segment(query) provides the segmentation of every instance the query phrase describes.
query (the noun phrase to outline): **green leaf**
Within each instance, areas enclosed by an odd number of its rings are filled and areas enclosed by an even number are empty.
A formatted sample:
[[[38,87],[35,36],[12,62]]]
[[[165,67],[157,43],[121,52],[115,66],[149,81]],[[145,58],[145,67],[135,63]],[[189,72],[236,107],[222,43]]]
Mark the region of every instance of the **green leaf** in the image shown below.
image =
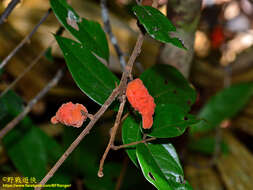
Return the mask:
[[[139,162],[141,166],[142,171],[146,179],[155,186],[158,190],[187,190],[191,189],[188,183],[184,179],[183,170],[181,166],[176,152],[172,144],[153,144],[150,143],[146,144],[137,144],[137,157]]]
[[[75,12],[73,8],[66,3],[66,0],[50,0],[51,7],[55,14],[57,18],[61,23],[74,37],[78,39],[79,42],[92,52],[94,53],[100,57],[108,61],[109,59],[109,50],[107,41],[106,36],[103,30],[99,24],[98,22],[90,21],[83,18],[80,18],[78,14]]]
[[[7,153],[9,157],[15,166],[22,175],[32,177],[36,177],[38,181],[43,178],[46,173],[47,164],[49,163],[54,164],[57,159],[61,156],[63,152],[61,148],[57,142],[47,135],[40,129],[35,126],[30,122],[23,122],[18,126],[19,128],[14,129],[4,137],[3,141],[5,148],[6,146]],[[24,130],[24,125],[26,125],[26,130]]]
[[[48,61],[53,62],[54,58],[53,60],[52,52],[52,48],[51,47],[47,48],[47,49],[45,53],[45,57]]]
[[[37,138],[41,139],[41,140],[43,143],[44,148],[45,146],[47,158],[47,163],[52,164],[54,164],[64,152],[63,148],[58,144],[58,142],[51,137],[49,136],[44,132],[40,129],[36,129],[38,130],[37,135],[38,133],[38,137]]]
[[[127,144],[141,140],[141,134],[139,121],[138,123],[132,116],[128,116],[125,120],[122,127],[122,140],[124,144]],[[138,164],[136,154],[136,145],[130,147],[125,149],[129,157],[136,166],[138,166]]]
[[[206,154],[207,155],[211,155],[215,152],[215,148],[216,144],[215,139],[214,137],[204,137],[194,140],[192,140],[188,145],[191,150],[194,151]],[[220,144],[220,148],[222,153],[227,154],[229,152],[229,148],[227,144],[223,141]]]
[[[176,32],[176,29],[166,16],[162,14],[159,10],[150,6],[139,6],[139,5],[133,7],[133,11],[142,25],[143,25],[146,30],[151,37],[159,41],[166,43],[171,43],[175,46],[184,49],[186,49],[180,39],[176,38],[170,37],[169,32]]]
[[[0,128],[4,127],[6,125],[23,110],[23,100],[16,93],[12,91],[8,91],[5,95],[0,98]],[[21,121],[20,121],[18,125],[12,130],[7,134],[4,136],[3,141],[5,145],[5,146],[14,144],[19,140],[17,139],[23,138],[24,134],[28,132],[33,124],[32,124],[31,120],[27,117],[26,117]]]
[[[190,87],[189,83],[177,69],[169,65],[160,64],[156,64],[156,65],[146,70],[140,77],[143,82],[148,89],[149,93],[155,98],[155,103],[158,104],[173,104],[184,109],[187,113],[190,109],[191,105],[195,102],[196,98],[196,94],[195,90],[191,87]]]
[[[10,146],[7,147],[7,152],[8,154],[15,166],[24,176],[29,177],[36,177],[37,179],[41,178],[46,174],[47,158],[46,148],[43,143],[42,139],[39,136],[40,130],[35,127],[26,134],[24,134],[24,137],[20,140]]]
[[[107,60],[108,60],[109,56],[109,50],[105,34],[99,23],[93,21],[89,21],[83,18],[80,18],[78,14],[75,12],[73,8],[66,3],[66,0],[52,0],[50,1],[52,9],[58,19],[66,29],[82,43],[82,44],[87,46],[92,51],[99,56]]]
[[[194,116],[190,114],[186,114],[184,110],[174,105],[169,105],[164,104],[162,105],[157,105],[156,110],[156,114],[155,114],[153,126],[150,133],[147,135],[154,137],[165,138],[179,136],[184,133],[185,129],[192,124],[196,123],[199,121]]]
[[[29,117],[25,117],[20,123],[3,138],[3,143],[10,159],[18,170],[24,176],[29,177],[36,177],[38,180],[44,176],[46,172],[46,167],[48,162],[54,163],[60,156],[63,152],[59,144],[41,130],[35,126],[34,126]],[[0,117],[0,127],[4,127],[8,123],[15,117],[23,110],[23,102],[21,98],[16,94],[12,91],[8,91],[4,96],[0,98],[0,113],[4,113],[3,117]]]
[[[67,63],[68,68],[72,75],[76,83],[81,90],[88,96],[93,100],[99,104],[102,105],[109,96],[113,90],[117,86],[115,86],[119,81],[115,75],[104,65],[84,46],[72,40],[58,36],[55,37],[63,53],[65,59]]]
[[[98,139],[102,139],[101,138],[100,134],[96,131],[95,133],[90,133],[87,137],[86,135],[85,141],[82,141],[71,155],[71,157],[66,161],[65,165],[69,171],[69,174],[74,175],[80,175],[81,172],[84,176],[86,176],[90,175],[97,176],[97,159],[100,155],[99,149],[100,150],[101,149],[101,145],[104,141],[98,141]],[[83,129],[79,128],[80,129],[68,128],[64,128],[63,139],[64,149],[68,148],[71,143],[72,143],[74,139],[76,139]]]
[[[210,99],[201,110],[198,115],[198,117],[203,120],[202,121],[196,124],[192,125],[190,132],[193,134],[198,132],[202,132],[201,133],[210,131],[217,127],[223,120],[230,118],[237,114],[247,103],[251,97],[253,92],[253,83],[242,83],[240,84],[232,85],[231,87],[227,88],[224,89],[219,92]]]
[[[22,111],[23,107],[23,101],[16,93],[12,91],[8,91],[5,95],[0,98],[0,120],[8,114],[13,116]]]
[[[148,136],[163,138],[175,137],[181,135],[189,125],[198,122],[195,117],[189,114],[188,113],[192,104],[196,101],[196,94],[195,90],[191,87],[186,79],[182,75],[179,71],[173,67],[168,65],[161,65],[157,64],[144,72],[140,77],[143,82],[151,95],[155,99],[156,106],[154,118],[154,122],[150,132]]]

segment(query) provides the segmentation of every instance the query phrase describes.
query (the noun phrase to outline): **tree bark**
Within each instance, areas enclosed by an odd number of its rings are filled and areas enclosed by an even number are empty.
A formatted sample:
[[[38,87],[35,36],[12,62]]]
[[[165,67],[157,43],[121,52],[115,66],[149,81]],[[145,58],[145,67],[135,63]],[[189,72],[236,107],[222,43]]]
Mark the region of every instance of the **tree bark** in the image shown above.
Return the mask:
[[[170,44],[163,45],[160,54],[159,59],[159,63],[165,64],[169,64],[175,66],[187,79],[190,72],[190,68],[193,56],[194,50],[193,48],[195,36],[195,32],[197,28],[200,18],[201,10],[201,6],[202,0],[168,0],[167,9],[167,16],[173,23],[176,26],[177,30],[176,34],[170,34],[173,36],[180,38],[183,42],[187,49],[187,51],[178,48]]]

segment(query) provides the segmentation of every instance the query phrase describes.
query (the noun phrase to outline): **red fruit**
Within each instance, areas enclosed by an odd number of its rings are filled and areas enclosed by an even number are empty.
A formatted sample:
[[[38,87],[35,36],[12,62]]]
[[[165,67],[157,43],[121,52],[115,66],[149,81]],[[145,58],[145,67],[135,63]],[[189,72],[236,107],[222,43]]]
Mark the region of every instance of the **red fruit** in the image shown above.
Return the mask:
[[[211,44],[212,48],[216,49],[220,47],[223,43],[225,39],[225,38],[224,34],[223,29],[222,27],[218,25],[219,26],[216,26],[213,30],[211,34]]]
[[[88,113],[87,109],[81,104],[73,104],[72,102],[68,102],[70,103],[63,104],[56,113],[56,115],[50,119],[53,124],[59,123],[59,122],[65,125],[70,126],[77,127],[81,127],[84,121],[86,120],[87,116],[85,113]]]
[[[128,100],[134,109],[138,111],[142,116],[142,120],[143,128],[145,129],[149,129],[152,127],[153,123],[153,116],[155,109],[156,105],[155,105],[153,97],[151,96],[146,88],[140,79],[136,79],[130,82],[129,81],[126,91],[126,95]]]

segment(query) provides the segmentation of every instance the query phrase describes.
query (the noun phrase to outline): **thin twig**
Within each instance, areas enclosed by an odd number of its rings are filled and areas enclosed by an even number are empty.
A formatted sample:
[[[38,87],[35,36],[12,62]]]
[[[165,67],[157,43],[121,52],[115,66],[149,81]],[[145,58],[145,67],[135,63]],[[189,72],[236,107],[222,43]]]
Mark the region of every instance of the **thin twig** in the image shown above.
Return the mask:
[[[221,152],[222,138],[223,134],[222,136],[222,128],[218,127],[216,129],[215,139],[215,143],[214,152],[212,158],[210,162],[214,165],[215,165],[218,159]]]
[[[40,190],[43,186],[54,174],[67,158],[78,145],[81,141],[90,131],[93,127],[94,125],[97,121],[103,114],[115,99],[118,95],[120,92],[120,88],[118,87],[114,89],[112,93],[106,101],[95,115],[93,120],[90,120],[89,124],[86,127],[81,133],[69,147],[60,158],[47,174],[42,180],[39,184],[41,186],[35,187],[35,190]]]
[[[121,66],[123,70],[123,72],[126,65],[126,64],[125,60],[124,55],[119,45],[118,44],[117,40],[112,31],[111,27],[110,20],[106,3],[108,2],[105,0],[101,0],[100,3],[101,7],[102,19],[104,24],[104,28],[106,32],[109,36],[110,40],[113,45],[120,62]]]
[[[125,157],[124,159],[122,168],[116,184],[115,189],[116,190],[120,190],[120,188],[122,184],[124,177],[126,173],[127,168],[129,160],[128,157]]]
[[[41,19],[38,23],[28,35],[14,48],[16,49],[13,49],[11,53],[3,60],[0,66],[0,69],[2,69],[15,54],[21,49],[26,42],[28,42],[33,35],[37,30],[39,27],[46,19],[49,15],[51,11],[51,7]]]
[[[122,80],[121,81],[120,86],[123,85],[124,87],[120,93],[122,94],[121,98],[122,102],[121,102],[120,106],[116,119],[115,123],[112,129],[111,136],[107,147],[100,161],[100,164],[98,172],[98,177],[103,177],[103,168],[104,162],[107,156],[109,151],[113,145],[115,138],[116,133],[120,123],[123,112],[124,107],[126,99],[125,93],[125,89],[127,82],[127,78],[132,78],[131,72],[132,72],[133,63],[134,63],[137,57],[140,53],[141,51],[141,47],[143,43],[144,37],[142,33],[140,33],[137,39],[137,41],[132,54],[129,59],[128,62],[127,66],[125,67],[125,71],[122,76]]]
[[[44,56],[47,51],[49,47],[51,47],[55,41],[56,40],[52,40],[47,48],[40,53],[31,63],[15,80],[9,85],[8,86],[0,95],[0,98],[4,95],[17,84],[17,82],[25,76],[25,74],[29,72],[43,56]],[[63,27],[58,27],[60,28],[56,31],[56,35],[61,35],[63,33],[64,29]]]
[[[127,113],[122,117],[121,122],[121,123],[128,117],[129,113]]]
[[[19,2],[20,4],[20,0],[12,0],[8,5],[7,7],[1,15],[0,18],[0,25],[4,23],[7,19],[7,18],[16,6]]]
[[[152,6],[154,7],[158,7],[158,0],[153,0]]]
[[[37,97],[35,97],[30,101],[22,112],[10,122],[0,131],[0,139],[1,139],[11,130],[29,113],[34,105],[53,87],[55,86],[62,77],[63,75],[63,69],[60,69],[56,74],[52,80],[35,96]]]
[[[8,86],[0,95],[1,98],[4,95],[11,89],[15,86],[18,81],[19,83],[19,80],[23,78],[27,72],[29,72],[33,67],[34,66],[36,65],[41,58],[42,57],[44,56],[47,50],[48,49],[41,51],[39,55],[34,59],[28,67],[26,67],[26,68],[13,82],[9,85]],[[52,45],[54,41],[53,40],[50,44],[50,46]]]
[[[111,148],[114,150],[118,150],[123,148],[127,148],[131,146],[137,145],[137,144],[149,142],[157,139],[155,137],[151,137],[153,138],[150,138],[134,142],[127,144],[125,144],[117,146],[112,146]]]
[[[141,32],[138,36],[137,41],[134,48],[133,53],[130,57],[128,61],[128,64],[126,66],[126,70],[123,74],[123,78],[130,77],[132,76],[131,72],[132,72],[133,65],[135,61],[137,56],[141,53],[141,47],[143,43],[144,37],[144,36]]]
[[[98,120],[104,113],[120,93],[126,87],[127,83],[127,78],[131,73],[134,61],[136,59],[140,52],[144,37],[142,33],[140,33],[137,40],[135,47],[131,55],[125,70],[121,78],[121,80],[119,86],[115,88],[102,106],[94,116],[94,119],[90,121],[88,125],[86,127],[63,154],[60,158],[46,175],[39,184],[38,187],[35,187],[35,190],[40,190],[45,184],[54,174],[72,152],[78,145],[81,141],[90,131]]]
[[[126,100],[126,96],[124,94],[122,97],[122,101],[120,105],[119,110],[117,114],[115,122],[113,127],[111,131],[110,139],[105,151],[100,161],[100,163],[98,173],[98,177],[103,177],[104,173],[103,175],[103,170],[104,162],[112,146],[114,146],[114,142],[117,131],[118,128],[121,122],[121,119],[123,112]]]

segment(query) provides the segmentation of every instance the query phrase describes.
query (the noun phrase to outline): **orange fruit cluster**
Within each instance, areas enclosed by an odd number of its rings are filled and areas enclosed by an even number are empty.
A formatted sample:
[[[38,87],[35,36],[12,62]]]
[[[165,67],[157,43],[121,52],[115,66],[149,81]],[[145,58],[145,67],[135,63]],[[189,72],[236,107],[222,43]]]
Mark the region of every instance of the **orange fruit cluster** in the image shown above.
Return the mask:
[[[130,82],[129,81],[126,91],[126,95],[128,100],[134,109],[138,111],[142,116],[142,124],[144,129],[149,129],[152,127],[153,123],[153,116],[155,109],[156,105],[152,96],[151,96],[141,80],[140,79],[136,79]]]
[[[74,104],[71,102],[70,102],[62,105],[58,110],[55,116],[51,118],[51,122],[54,124],[61,123],[68,126],[79,127],[81,127],[83,123],[87,118],[88,111],[87,110],[82,104]]]

